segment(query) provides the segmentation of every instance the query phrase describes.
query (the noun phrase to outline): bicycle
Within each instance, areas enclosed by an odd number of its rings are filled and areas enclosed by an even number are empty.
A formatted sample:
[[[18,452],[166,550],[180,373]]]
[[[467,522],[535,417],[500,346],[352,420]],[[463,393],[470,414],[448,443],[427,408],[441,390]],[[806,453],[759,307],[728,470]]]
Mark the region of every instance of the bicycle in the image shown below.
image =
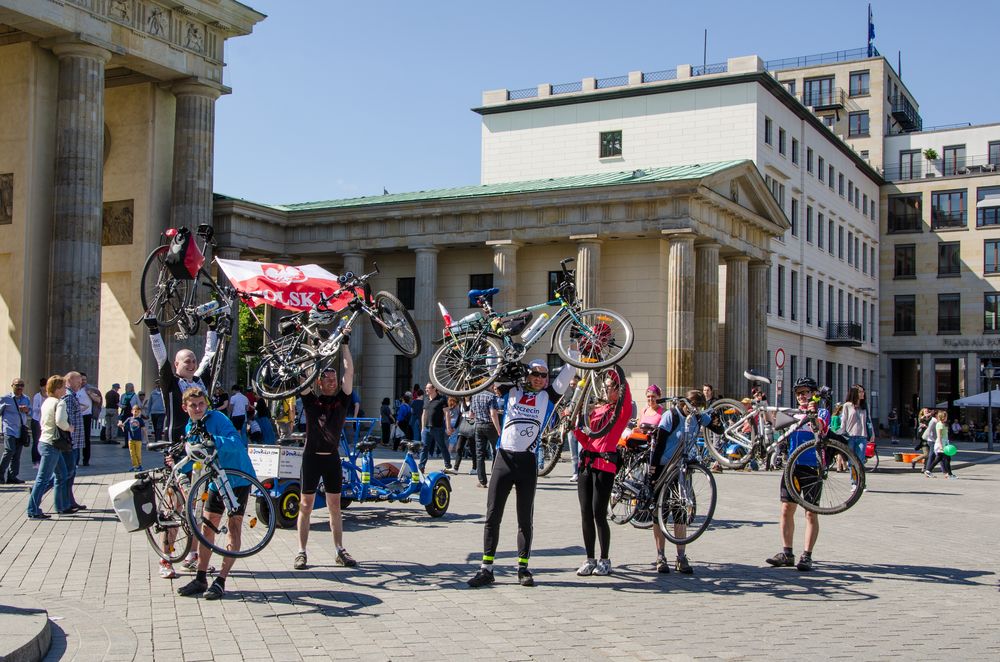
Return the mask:
[[[348,271],[338,278],[341,289],[330,295],[321,295],[318,303],[308,310],[282,318],[279,323],[279,337],[271,339],[260,348],[261,361],[253,379],[253,388],[266,399],[283,399],[301,393],[313,383],[324,364],[335,356],[346,339],[343,328],[351,328],[361,313],[368,316],[378,337],[386,337],[402,353],[411,359],[420,353],[421,343],[419,333],[411,316],[396,296],[384,291],[372,295],[368,280],[380,272],[376,263],[374,271],[358,276]],[[347,316],[331,310],[327,304],[335,298],[342,298],[345,290],[350,292],[351,297],[346,306]],[[331,334],[326,327],[333,325],[340,316],[340,322]]]
[[[595,308],[583,309],[576,296],[575,272],[566,267],[574,258],[566,258],[560,262],[562,275],[553,300],[500,314],[493,310],[490,300],[500,289],[470,290],[468,294],[470,304],[482,310],[454,323],[442,306],[444,325],[443,337],[430,362],[430,380],[443,393],[457,397],[472,395],[485,389],[512,365],[517,364],[551,327],[555,329],[549,344],[565,362],[582,369],[601,369],[617,363],[630,351],[634,340],[633,328],[625,318],[611,310]],[[546,307],[557,307],[551,317],[542,316],[524,330],[535,311]],[[574,356],[570,345],[576,345],[580,355]],[[523,330],[519,343],[514,337]]]
[[[608,404],[608,396],[605,382],[610,378],[616,380],[618,384],[624,384],[625,378],[624,372],[617,364],[601,370],[587,371],[584,376],[578,376],[557,402],[539,437],[543,458],[538,470],[538,476],[546,476],[553,470],[560,460],[565,438],[573,429],[579,429],[591,438],[599,438],[607,434],[618,420],[620,412],[617,406],[607,407],[597,419],[591,415],[595,408]]]
[[[785,411],[775,407],[769,407],[759,401],[752,401],[748,407],[739,401],[730,399],[719,399],[709,407],[723,422],[723,433],[706,432],[705,448],[716,461],[725,468],[740,469],[755,461],[767,470],[780,469],[786,461],[787,447],[784,436],[775,440],[775,432],[786,428],[796,420]],[[746,379],[764,384],[770,384],[770,379],[747,372],[743,372]]]
[[[183,483],[186,478],[175,470],[165,466],[134,474],[136,479],[150,481],[154,496],[155,519],[153,524],[145,530],[148,542],[159,557],[171,563],[177,563],[187,556],[192,546],[192,536],[190,523],[185,514],[185,505],[187,501],[187,492]],[[182,448],[181,444],[173,444],[168,441],[148,443],[147,449],[151,451],[163,451],[166,466],[169,459]]]

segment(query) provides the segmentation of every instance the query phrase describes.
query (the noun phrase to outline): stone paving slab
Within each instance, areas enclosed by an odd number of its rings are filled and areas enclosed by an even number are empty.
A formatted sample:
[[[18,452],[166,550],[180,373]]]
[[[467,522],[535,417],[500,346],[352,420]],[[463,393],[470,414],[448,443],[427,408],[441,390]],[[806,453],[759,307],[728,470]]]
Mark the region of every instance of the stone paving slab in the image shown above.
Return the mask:
[[[127,451],[97,444],[92,465],[78,476],[78,499],[92,507],[84,514],[34,522],[25,519],[26,489],[0,485],[0,586],[43,605],[54,618],[52,659],[278,659],[335,658],[351,660],[459,659],[524,660],[764,659],[775,660],[812,658],[997,659],[1000,655],[997,535],[1000,513],[995,506],[1000,464],[963,464],[959,480],[929,479],[882,458],[887,471],[869,476],[869,490],[859,504],[845,514],[822,518],[815,573],[767,567],[762,560],[780,549],[777,515],[778,473],[726,472],[718,477],[719,499],[714,526],[688,549],[695,575],[655,575],[651,532],[614,526],[612,532],[613,576],[579,578],[574,573],[583,556],[576,491],[565,462],[539,484],[532,565],[538,587],[517,586],[513,496],[502,530],[495,586],[476,590],[465,587],[481,556],[485,494],[469,475],[456,475],[452,509],[444,519],[430,519],[420,505],[353,504],[345,513],[346,544],[362,565],[354,570],[337,567],[325,511],[314,512],[308,571],[290,569],[298,545],[294,530],[279,530],[266,550],[235,565],[226,601],[212,602],[176,596],[175,589],[188,579],[162,580],[145,536],[125,533],[109,507],[106,486],[125,477]],[[803,521],[799,517],[795,551],[801,548]]]
[[[48,652],[52,639],[52,633],[47,612],[37,599],[14,595],[7,592],[0,600],[0,659],[4,662],[37,662]]]

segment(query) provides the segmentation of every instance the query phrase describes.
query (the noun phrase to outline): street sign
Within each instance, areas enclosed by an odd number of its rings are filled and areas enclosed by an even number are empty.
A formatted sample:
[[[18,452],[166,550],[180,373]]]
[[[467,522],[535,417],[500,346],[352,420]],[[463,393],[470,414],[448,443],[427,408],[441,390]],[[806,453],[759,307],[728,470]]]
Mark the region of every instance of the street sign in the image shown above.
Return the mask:
[[[776,403],[780,406],[781,401],[783,392],[783,369],[779,369],[777,373],[776,380]]]
[[[779,370],[783,369],[785,362],[785,352],[782,348],[778,348],[775,353],[775,365]]]

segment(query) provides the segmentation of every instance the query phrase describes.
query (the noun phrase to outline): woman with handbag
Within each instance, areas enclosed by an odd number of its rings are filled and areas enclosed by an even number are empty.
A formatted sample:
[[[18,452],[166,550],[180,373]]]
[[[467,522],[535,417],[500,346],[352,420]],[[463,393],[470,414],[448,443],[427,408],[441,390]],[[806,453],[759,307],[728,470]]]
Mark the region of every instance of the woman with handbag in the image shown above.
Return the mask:
[[[454,469],[457,472],[468,447],[470,454],[472,467],[469,474],[477,474],[477,463],[474,445],[475,433],[475,418],[470,405],[470,398],[464,397],[457,408],[459,412],[458,424],[456,430],[457,438]]]
[[[63,398],[66,394],[66,382],[62,376],[54,375],[47,380],[45,389],[48,396],[42,404],[40,421],[41,429],[39,448],[41,459],[33,487],[29,495],[27,513],[28,519],[47,519],[51,517],[41,510],[41,500],[55,479],[55,503],[56,511],[61,514],[71,514],[75,512],[69,499],[68,488],[68,478],[62,454],[72,449],[71,435],[74,428],[69,422],[66,404]]]
[[[840,433],[849,438],[849,447],[856,455],[863,465],[865,461],[867,443],[875,441],[865,397],[865,388],[859,384],[855,384],[850,388],[841,413],[841,426]]]

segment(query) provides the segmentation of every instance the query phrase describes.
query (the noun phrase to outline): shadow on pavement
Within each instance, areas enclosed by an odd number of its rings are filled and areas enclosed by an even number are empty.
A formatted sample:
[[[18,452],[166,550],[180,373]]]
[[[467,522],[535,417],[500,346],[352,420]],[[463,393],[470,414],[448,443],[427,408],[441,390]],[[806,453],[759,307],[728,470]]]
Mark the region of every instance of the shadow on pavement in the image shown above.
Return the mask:
[[[242,590],[234,594],[246,602],[270,604],[276,613],[262,615],[263,618],[281,618],[285,616],[300,617],[305,614],[314,613],[326,616],[376,616],[372,614],[365,614],[360,611],[375,604],[381,604],[382,600],[370,595],[364,595],[350,591],[330,591],[318,589],[307,591],[254,591]],[[283,612],[280,605],[287,605],[289,609]]]
[[[66,632],[60,627],[56,621],[50,618],[50,623],[51,643],[48,651],[42,659],[45,662],[53,662],[61,659],[67,654],[68,648],[68,637]]]
[[[442,518],[434,518],[429,516],[423,506],[418,503],[414,503],[407,506],[397,507],[372,502],[364,504],[355,503],[348,509],[342,510],[343,530],[350,532],[390,525],[416,526],[422,529],[433,529],[443,527],[450,523],[482,519],[482,515],[473,513],[467,514],[446,513]],[[310,530],[329,530],[329,520],[325,515],[322,521],[316,520],[312,521]]]

